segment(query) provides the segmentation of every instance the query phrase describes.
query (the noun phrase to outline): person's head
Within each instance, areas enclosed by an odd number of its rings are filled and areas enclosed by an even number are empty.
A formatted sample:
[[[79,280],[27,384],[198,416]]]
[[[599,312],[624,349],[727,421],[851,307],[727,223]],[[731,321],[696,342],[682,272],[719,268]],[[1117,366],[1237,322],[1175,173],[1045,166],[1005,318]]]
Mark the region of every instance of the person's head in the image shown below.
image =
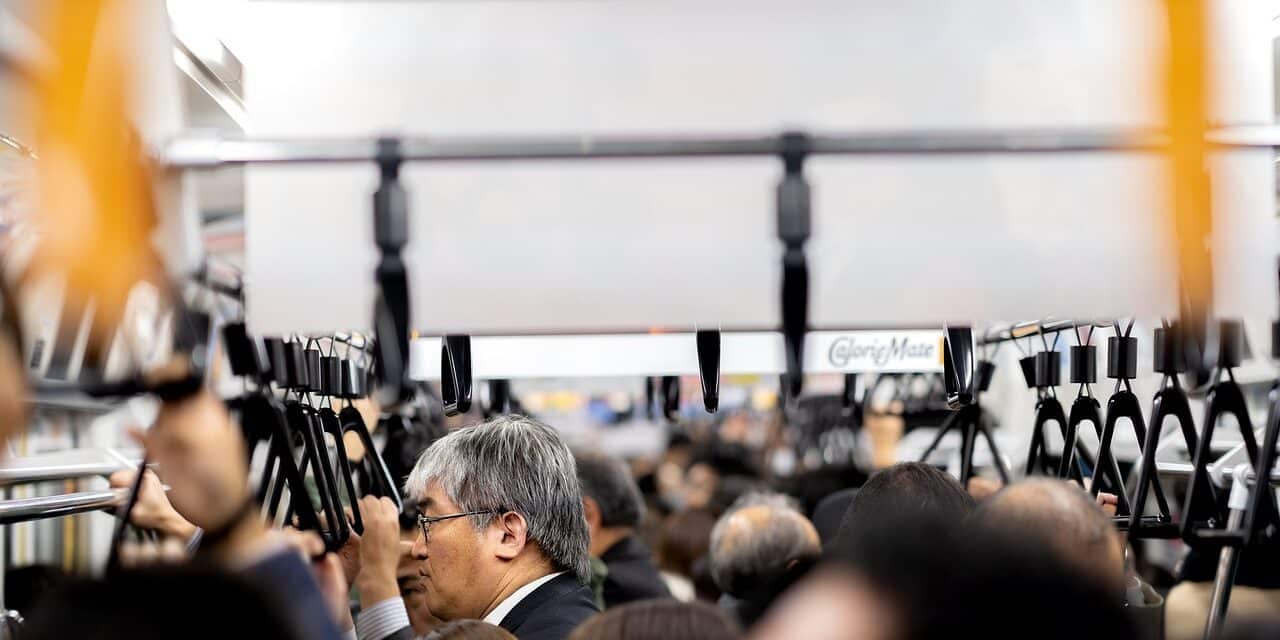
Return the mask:
[[[917,513],[932,514],[944,519],[960,520],[969,514],[975,506],[974,500],[952,476],[930,465],[916,462],[907,462],[888,467],[873,474],[852,499],[841,523],[839,536],[849,535],[865,524],[892,514],[912,515]]]
[[[756,477],[740,475],[730,475],[720,477],[707,508],[717,515],[721,515],[727,512],[741,498],[749,494],[763,492],[768,490],[768,485]]]
[[[801,564],[806,565],[820,556],[821,548],[816,528],[781,494],[748,494],[738,501],[716,524],[711,533],[710,548],[710,572],[720,590],[737,598],[750,601],[769,600],[778,592],[789,572]]]
[[[830,542],[837,535],[845,514],[857,493],[860,489],[853,487],[839,490],[829,494],[818,501],[811,515],[811,520],[819,533],[820,539],[825,543]]]
[[[414,544],[419,528],[415,523],[411,535],[401,530],[400,555],[396,577],[398,590],[402,599],[412,627],[416,635],[421,636],[440,626],[443,622],[432,613],[426,598],[426,582],[421,571],[421,563],[413,553]]]
[[[715,524],[715,518],[708,511],[700,509],[685,509],[671,514],[664,521],[657,553],[660,568],[692,579],[695,562],[707,554],[709,547],[710,534]]]
[[[934,512],[891,513],[867,523],[833,545],[822,566],[783,597],[756,629],[755,637],[764,640],[788,640],[795,637],[813,637],[810,630],[821,629],[821,638],[829,640],[917,640],[964,637],[1072,639],[1117,639],[1131,636],[1119,599],[1059,559],[1036,540],[1002,532],[979,535],[967,520],[940,517]]]
[[[425,532],[416,538],[412,552],[421,561],[429,610],[442,619],[481,618],[503,591],[556,571],[567,571],[585,584],[590,578],[589,537],[574,460],[567,446],[551,427],[525,416],[504,415],[475,426],[459,429],[436,441],[420,458],[406,485],[406,494],[426,517],[458,516],[427,523]]]
[[[599,556],[617,541],[631,534],[642,519],[645,508],[643,498],[625,463],[618,459],[598,453],[579,452],[575,456],[578,476],[582,489],[583,507],[591,538],[591,555]]]
[[[1080,488],[1064,481],[1040,478],[1025,481],[1005,488],[981,504],[974,515],[978,527],[983,530],[1000,529],[1038,538],[1056,551],[1060,557],[1118,592],[1123,587],[1124,567],[1123,548],[1110,517]]]
[[[708,604],[697,602],[685,603],[668,599],[657,599],[630,603],[609,609],[604,613],[590,619],[580,626],[570,635],[569,640],[733,640],[740,637],[740,633],[733,622],[720,610]]]
[[[514,635],[499,626],[476,619],[463,619],[449,622],[444,624],[425,636],[425,640],[516,640]]]
[[[733,486],[728,488],[730,492],[743,493],[749,490],[752,483],[760,476],[752,462],[750,452],[741,444],[716,441],[707,444],[695,453],[685,478],[685,505],[694,508],[710,508],[717,513],[729,505],[737,495],[733,495],[726,501],[720,486],[725,478],[734,477]]]

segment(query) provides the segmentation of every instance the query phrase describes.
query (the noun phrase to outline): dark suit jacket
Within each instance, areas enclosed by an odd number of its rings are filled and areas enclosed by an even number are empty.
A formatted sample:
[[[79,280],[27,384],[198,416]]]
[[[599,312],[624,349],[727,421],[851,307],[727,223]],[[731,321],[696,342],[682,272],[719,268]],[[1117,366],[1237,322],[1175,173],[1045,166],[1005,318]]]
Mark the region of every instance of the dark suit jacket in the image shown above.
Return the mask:
[[[670,597],[670,593],[653,562],[650,550],[636,536],[629,536],[614,544],[601,555],[601,560],[606,564],[608,571],[604,581],[603,594],[606,609],[633,601],[646,599]]]
[[[338,640],[342,637],[327,613],[328,607],[310,569],[295,552],[279,551],[242,570],[241,575],[263,588],[265,596],[277,598],[276,606],[302,637],[318,640]]]
[[[513,608],[499,625],[522,640],[565,640],[578,625],[599,612],[589,588],[579,583],[573,574],[565,573],[547,582],[531,593]]]

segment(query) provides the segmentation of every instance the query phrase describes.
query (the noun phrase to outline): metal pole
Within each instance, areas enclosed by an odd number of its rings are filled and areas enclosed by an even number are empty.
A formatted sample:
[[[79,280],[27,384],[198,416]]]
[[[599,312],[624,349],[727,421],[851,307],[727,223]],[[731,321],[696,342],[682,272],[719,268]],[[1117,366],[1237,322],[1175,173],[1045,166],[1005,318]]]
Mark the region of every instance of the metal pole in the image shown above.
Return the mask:
[[[1172,476],[1181,478],[1190,477],[1194,471],[1194,465],[1190,463],[1174,462],[1157,462],[1157,470],[1160,475]],[[1235,473],[1243,471],[1248,482],[1255,483],[1257,477],[1248,463],[1243,463],[1224,472],[1224,477],[1234,477]],[[1280,472],[1272,471],[1269,482],[1272,487],[1280,487]]]
[[[777,156],[786,150],[781,135],[749,136],[603,136],[570,134],[558,136],[410,137],[401,139],[404,162],[435,162],[586,159],[599,158],[679,158],[751,156]],[[1002,154],[1110,152],[1167,152],[1171,137],[1164,131],[1148,129],[1063,128],[1059,129],[953,130],[829,134],[811,133],[810,155]],[[224,139],[213,137],[181,137],[169,142],[156,159],[170,169],[195,169],[245,164],[336,163],[374,162],[377,158],[377,138],[283,139]],[[1280,146],[1280,126],[1240,126],[1206,131],[1204,141],[1211,148],[1271,148]]]
[[[12,500],[0,502],[0,524],[9,524],[34,520],[40,520],[76,514],[119,505],[126,499],[129,490],[120,488],[100,491],[90,491],[51,496]]]
[[[1091,327],[1108,328],[1113,326],[1114,320],[1104,320],[1080,321],[1074,320],[1051,320],[1047,321],[1030,321],[1013,324],[1006,328],[988,332],[976,340],[978,345],[988,345],[1020,339],[1025,337],[1046,334],[1052,334],[1081,327]]]
[[[1221,635],[1225,621],[1231,593],[1239,563],[1240,547],[1229,544],[1221,549],[1212,594],[1211,604],[1204,634],[1204,640],[1217,640]],[[1228,502],[1229,513],[1225,531],[1235,531],[1241,526],[1249,501],[1248,465],[1239,465],[1231,477],[1233,482]]]
[[[782,135],[750,136],[699,136],[677,137],[567,135],[563,136],[413,137],[401,139],[402,157],[405,162],[431,162],[637,158],[776,156],[787,151]],[[1121,152],[1159,152],[1168,145],[1167,136],[1159,131],[1136,129],[1039,129],[1031,130],[892,132],[812,135],[809,153],[818,155],[941,154]],[[173,169],[193,169],[242,164],[335,163],[374,162],[379,155],[376,138],[319,139],[228,139],[191,137],[174,139],[160,154],[161,164]]]

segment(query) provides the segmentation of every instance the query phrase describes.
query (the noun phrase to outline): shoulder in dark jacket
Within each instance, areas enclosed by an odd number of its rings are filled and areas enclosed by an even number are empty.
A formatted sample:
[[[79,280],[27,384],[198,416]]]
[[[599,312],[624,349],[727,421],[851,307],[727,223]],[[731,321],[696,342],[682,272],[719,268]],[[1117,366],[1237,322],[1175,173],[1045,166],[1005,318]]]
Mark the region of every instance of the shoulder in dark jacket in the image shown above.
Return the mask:
[[[599,612],[589,588],[579,583],[571,573],[565,573],[545,583],[528,595],[510,611],[502,621],[501,626],[522,640],[564,640],[578,625]]]
[[[603,594],[606,607],[613,607],[633,601],[655,598],[670,597],[669,591],[653,561],[651,551],[635,536],[628,536],[615,544],[603,553],[601,557],[608,569],[604,584]]]

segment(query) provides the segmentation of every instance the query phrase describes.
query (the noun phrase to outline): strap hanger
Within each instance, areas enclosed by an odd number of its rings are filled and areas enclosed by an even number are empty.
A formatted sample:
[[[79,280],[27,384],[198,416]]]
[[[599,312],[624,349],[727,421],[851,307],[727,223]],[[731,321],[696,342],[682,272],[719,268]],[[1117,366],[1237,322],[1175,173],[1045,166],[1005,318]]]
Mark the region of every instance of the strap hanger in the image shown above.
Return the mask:
[[[1030,347],[1019,362],[1028,385],[1036,389],[1037,398],[1032,437],[1027,459],[1026,476],[1041,473],[1045,475],[1056,475],[1056,471],[1051,469],[1048,457],[1047,445],[1044,435],[1044,427],[1050,422],[1057,422],[1062,433],[1065,444],[1067,440],[1067,430],[1068,420],[1053,388],[1057,381],[1056,354],[1046,355],[1032,354]],[[1048,351],[1049,347],[1043,336],[1043,322],[1036,326],[1036,335],[1040,336],[1044,349]]]
[[[993,436],[985,422],[979,399],[980,393],[989,387],[990,377],[980,377],[985,370],[988,374],[994,371],[993,367],[977,367],[975,374],[973,334],[970,327],[960,326],[955,327],[947,326],[944,335],[943,354],[944,370],[942,378],[948,406],[954,410],[940,426],[932,442],[926,449],[919,461],[926,462],[948,432],[958,430],[961,435],[959,482],[965,487],[974,474],[973,457],[977,438],[980,434],[987,440],[993,459],[993,463],[1003,482],[1008,483],[1010,478]]]
[[[503,379],[488,380],[488,403],[484,408],[483,412],[486,419],[511,412],[512,408],[510,385],[510,381]]]
[[[442,400],[446,415],[452,416],[466,413],[471,409],[473,381],[472,377],[470,339],[468,335],[445,335],[442,341],[441,372],[441,380]]]
[[[403,504],[398,485],[378,452],[370,432],[360,411],[352,405],[351,400],[363,397],[368,393],[368,378],[362,365],[365,357],[364,348],[368,342],[363,340],[360,347],[352,345],[362,362],[355,362],[349,357],[341,361],[339,366],[341,374],[339,397],[345,401],[337,416],[343,434],[355,432],[366,452],[362,463],[368,467],[369,486],[365,488],[366,494],[390,498],[400,510]]]
[[[319,373],[319,351],[310,349],[298,349],[299,341],[291,341],[293,349],[286,347],[286,353],[290,353],[293,367],[290,371],[291,386],[297,395],[297,400],[285,404],[287,423],[302,443],[303,456],[298,468],[305,477],[309,466],[315,484],[324,521],[317,530],[329,550],[336,550],[345,543],[349,530],[337,491],[337,484],[320,423],[308,397],[303,396],[318,388],[318,384],[313,385],[311,378],[312,369],[309,356],[314,356],[315,373]],[[310,502],[310,493],[291,493],[289,514],[293,513],[300,502]]]
[[[695,337],[704,407],[709,414],[717,412],[719,404],[721,337],[720,330],[698,330]]]
[[[1182,339],[1176,326],[1166,320],[1154,332],[1153,369],[1164,376],[1152,402],[1151,421],[1142,444],[1138,478],[1131,501],[1131,513],[1127,527],[1128,537],[1132,539],[1150,537],[1177,537],[1179,528],[1173,519],[1166,500],[1157,499],[1159,513],[1153,519],[1145,516],[1147,493],[1152,484],[1160,488],[1156,464],[1165,418],[1174,417],[1189,452],[1194,455],[1198,440],[1187,394],[1180,383],[1178,374],[1186,370]],[[1205,486],[1198,492],[1208,504],[1193,505],[1193,511],[1200,514],[1211,508],[1216,498],[1213,486]]]
[[[1132,392],[1130,380],[1137,375],[1138,339],[1131,337],[1134,320],[1130,319],[1122,334],[1118,320],[1113,322],[1115,335],[1108,339],[1108,377],[1116,379],[1116,387],[1108,402],[1106,422],[1099,436],[1098,467],[1089,485],[1090,494],[1095,497],[1101,489],[1101,478],[1106,478],[1110,488],[1117,496],[1117,511],[1123,522],[1127,524],[1127,516],[1131,511],[1122,476],[1112,450],[1112,442],[1117,421],[1121,418],[1127,418],[1131,424],[1138,442],[1144,442],[1146,427],[1138,399]],[[1164,502],[1163,490],[1156,486],[1157,501]]]
[[[333,340],[330,339],[330,354],[321,357],[320,389],[325,405],[316,411],[323,431],[333,439],[336,452],[337,474],[341,479],[346,495],[346,501],[352,512],[351,528],[357,534],[363,534],[363,521],[358,502],[359,495],[355,488],[353,473],[345,444],[341,423],[332,406],[332,397],[340,393],[340,361],[336,354]],[[341,506],[340,499],[337,505]]]
[[[1255,464],[1266,461],[1260,454],[1250,416],[1242,393],[1234,378],[1233,368],[1241,363],[1243,351],[1243,326],[1239,320],[1222,320],[1219,325],[1219,348],[1217,366],[1212,377],[1213,382],[1206,397],[1206,411],[1194,456],[1192,477],[1189,482],[1182,526],[1182,537],[1190,545],[1222,545],[1239,546],[1252,536],[1243,529],[1218,528],[1227,518],[1220,502],[1215,500],[1209,511],[1196,511],[1192,508],[1204,508],[1209,505],[1202,498],[1210,477],[1209,469],[1213,435],[1218,418],[1229,413],[1236,418],[1245,451],[1258,481],[1256,487],[1267,488],[1271,469],[1259,470]],[[1276,511],[1273,492],[1264,489],[1257,500],[1260,504],[1253,516],[1274,520]],[[1268,456],[1274,456],[1273,452],[1266,452]]]
[[[1100,405],[1092,393],[1090,385],[1096,381],[1096,347],[1091,344],[1094,327],[1091,322],[1088,327],[1086,338],[1081,343],[1078,327],[1072,329],[1078,343],[1071,347],[1069,361],[1071,383],[1079,385],[1076,399],[1072,403],[1068,416],[1063,452],[1057,472],[1058,477],[1066,479],[1072,477],[1082,481],[1089,470],[1082,468],[1082,461],[1077,460],[1076,451],[1082,446],[1078,439],[1080,423],[1087,421],[1093,425],[1101,441],[1103,420]]]

